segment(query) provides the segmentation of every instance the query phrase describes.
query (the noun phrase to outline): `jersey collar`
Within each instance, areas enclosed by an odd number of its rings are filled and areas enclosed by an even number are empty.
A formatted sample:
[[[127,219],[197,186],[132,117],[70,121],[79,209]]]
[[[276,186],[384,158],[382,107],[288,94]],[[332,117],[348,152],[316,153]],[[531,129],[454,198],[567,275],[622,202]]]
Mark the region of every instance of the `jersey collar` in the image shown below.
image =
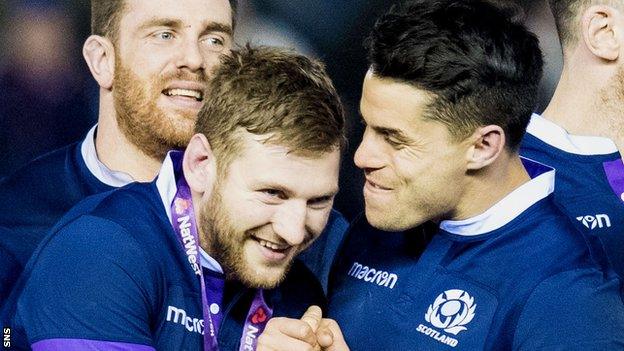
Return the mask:
[[[491,232],[502,227],[510,222],[536,203],[551,194],[554,190],[555,170],[552,168],[532,160],[521,157],[523,164],[531,179],[510,193],[490,208],[483,213],[474,217],[459,221],[445,220],[440,223],[440,228],[448,233],[464,236],[475,236]]]
[[[614,142],[608,138],[592,136],[585,136],[571,135],[564,129],[556,124],[537,114],[533,114],[527,129],[527,133],[554,147],[566,152],[579,155],[605,155],[619,152]]]
[[[156,180],[156,186],[158,191],[169,221],[173,226],[171,212],[171,205],[176,194],[177,190],[174,166],[171,157],[171,153],[182,151],[170,151],[167,155],[160,170]],[[200,247],[200,259],[202,267],[206,268],[212,271],[223,273],[222,268],[219,263]]]
[[[100,182],[113,187],[122,187],[134,181],[134,179],[128,174],[124,172],[116,171],[111,170],[100,161],[97,155],[95,144],[95,134],[97,125],[90,129],[82,143],[81,148],[81,155],[88,169]]]

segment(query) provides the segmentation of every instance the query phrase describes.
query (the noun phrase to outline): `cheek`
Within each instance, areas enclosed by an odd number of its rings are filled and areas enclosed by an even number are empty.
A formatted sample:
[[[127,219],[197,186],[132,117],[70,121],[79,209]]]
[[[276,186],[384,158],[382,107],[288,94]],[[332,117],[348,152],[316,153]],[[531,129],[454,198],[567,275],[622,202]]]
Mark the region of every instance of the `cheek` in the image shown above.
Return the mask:
[[[306,220],[306,227],[310,229],[313,235],[318,236],[324,229],[326,225],[331,211],[331,206],[326,209],[320,210],[309,210]]]
[[[229,50],[225,52],[216,52],[204,49],[203,51],[202,49],[202,55],[205,66],[205,71],[208,73],[212,71],[212,68],[216,67],[220,62],[220,58],[222,54],[226,55],[230,52]]]
[[[394,174],[400,183],[405,186],[417,184],[423,181],[431,167],[426,164],[424,160],[420,160],[404,155],[398,155],[393,160],[393,164]]]
[[[227,198],[224,202],[227,207],[230,217],[236,225],[242,227],[246,230],[262,226],[271,223],[276,208],[253,199],[241,199],[240,197],[226,196]]]

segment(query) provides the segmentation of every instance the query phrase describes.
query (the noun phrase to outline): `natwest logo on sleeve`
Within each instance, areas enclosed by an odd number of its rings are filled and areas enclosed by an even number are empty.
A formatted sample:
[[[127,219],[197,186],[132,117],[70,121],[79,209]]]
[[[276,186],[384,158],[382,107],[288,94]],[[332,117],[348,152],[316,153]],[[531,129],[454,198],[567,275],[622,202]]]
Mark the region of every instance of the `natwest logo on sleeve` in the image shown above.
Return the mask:
[[[429,306],[425,316],[426,321],[436,328],[442,329],[444,332],[456,335],[460,332],[468,329],[465,325],[471,322],[475,315],[475,311],[477,306],[474,302],[474,298],[470,296],[467,292],[457,289],[450,289],[440,294],[433,303]],[[417,331],[422,333],[432,338],[437,341],[453,347],[458,346],[458,340],[454,338],[444,334],[437,330],[421,324],[417,327]]]

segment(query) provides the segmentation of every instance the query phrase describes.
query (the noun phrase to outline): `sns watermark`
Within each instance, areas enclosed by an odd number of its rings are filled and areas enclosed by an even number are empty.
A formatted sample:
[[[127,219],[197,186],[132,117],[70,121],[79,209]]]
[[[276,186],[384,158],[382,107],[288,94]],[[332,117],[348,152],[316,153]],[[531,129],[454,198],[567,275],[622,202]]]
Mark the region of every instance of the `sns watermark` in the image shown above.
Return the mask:
[[[3,329],[3,347],[6,348],[10,348],[11,346],[11,328],[5,327]]]

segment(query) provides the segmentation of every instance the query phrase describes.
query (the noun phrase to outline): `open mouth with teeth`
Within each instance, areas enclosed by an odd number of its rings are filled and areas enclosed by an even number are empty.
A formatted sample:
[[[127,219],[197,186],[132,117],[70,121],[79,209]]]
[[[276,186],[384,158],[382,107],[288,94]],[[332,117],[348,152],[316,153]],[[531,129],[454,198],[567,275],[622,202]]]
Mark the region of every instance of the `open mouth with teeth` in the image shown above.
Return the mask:
[[[272,251],[282,253],[286,253],[289,248],[290,250],[291,245],[282,244],[278,244],[268,241],[257,238],[254,238],[260,245]]]
[[[193,99],[196,101],[200,101],[200,103],[203,99],[203,93],[200,91],[196,90],[182,89],[177,88],[173,89],[167,89],[163,91],[163,94],[168,96],[171,97],[179,97]]]

